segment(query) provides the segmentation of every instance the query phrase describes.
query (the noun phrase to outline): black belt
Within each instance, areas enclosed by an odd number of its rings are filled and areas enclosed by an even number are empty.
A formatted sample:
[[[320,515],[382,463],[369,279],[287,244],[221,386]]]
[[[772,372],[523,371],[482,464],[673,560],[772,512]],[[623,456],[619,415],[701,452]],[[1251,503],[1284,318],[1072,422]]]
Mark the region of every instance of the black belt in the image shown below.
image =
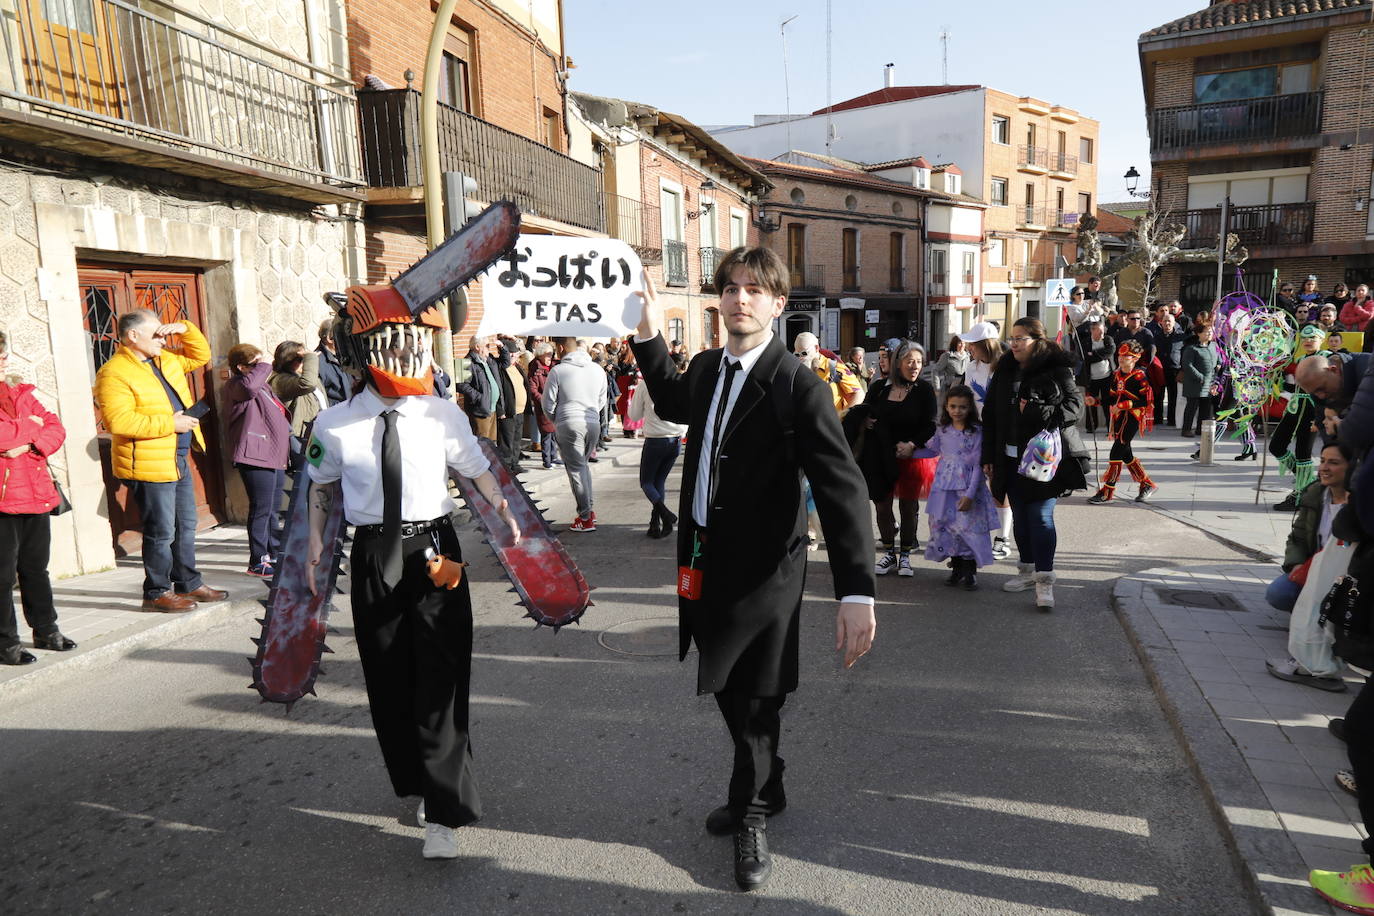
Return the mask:
[[[408,538],[423,534],[450,522],[452,516],[446,515],[429,520],[414,522],[402,521],[401,526],[401,538]],[[380,536],[383,532],[383,524],[370,524],[356,526],[355,536]]]

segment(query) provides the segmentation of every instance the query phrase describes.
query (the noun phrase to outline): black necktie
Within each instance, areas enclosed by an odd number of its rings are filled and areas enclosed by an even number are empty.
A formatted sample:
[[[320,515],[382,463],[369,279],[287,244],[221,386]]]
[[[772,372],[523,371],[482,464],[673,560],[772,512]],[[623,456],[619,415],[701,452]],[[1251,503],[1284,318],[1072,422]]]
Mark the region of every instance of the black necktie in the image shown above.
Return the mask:
[[[394,588],[400,580],[403,568],[401,545],[401,509],[402,475],[400,443],[396,431],[397,411],[389,410],[381,414],[384,425],[381,448],[381,467],[383,498],[383,581],[389,588]]]
[[[718,466],[723,437],[725,430],[727,409],[735,375],[741,368],[739,361],[724,357],[725,372],[713,428],[711,464],[711,476],[708,496],[713,498],[716,487]]]

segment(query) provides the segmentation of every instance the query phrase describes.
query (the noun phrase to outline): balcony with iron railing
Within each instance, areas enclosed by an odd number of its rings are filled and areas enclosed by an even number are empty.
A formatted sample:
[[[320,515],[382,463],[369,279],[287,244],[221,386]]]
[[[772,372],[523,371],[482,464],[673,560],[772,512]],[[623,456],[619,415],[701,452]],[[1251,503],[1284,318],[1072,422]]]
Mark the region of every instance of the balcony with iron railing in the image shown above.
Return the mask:
[[[659,206],[607,192],[602,195],[607,235],[624,241],[637,251],[643,258],[649,259],[662,253],[662,233],[661,210]]]
[[[1151,153],[1174,153],[1181,157],[1199,146],[1251,143],[1318,136],[1321,131],[1323,91],[1258,97],[1155,109],[1150,115]]]
[[[119,0],[74,7],[31,0],[0,0],[0,135],[93,158],[116,160],[318,203],[360,199],[362,176],[358,147],[356,103],[351,83],[340,75],[280,51],[178,6],[159,2],[160,15]]]
[[[1028,228],[1048,228],[1046,208],[1037,206],[1033,204],[1025,204],[1018,207],[1017,219],[1020,226]]]
[[[689,279],[688,270],[687,245],[683,241],[668,239],[664,239],[662,243],[664,276],[666,285],[672,287],[680,287],[688,285]]]
[[[700,275],[700,280],[703,290],[710,290],[714,288],[714,279],[717,266],[724,258],[728,251],[713,247],[702,247],[699,252],[701,270]]]
[[[1033,263],[1029,264],[1012,265],[1009,270],[1009,282],[1013,284],[1026,285],[1043,283],[1049,275],[1049,265],[1041,263]]]
[[[1313,236],[1315,202],[1231,207],[1228,218],[1228,232],[1238,236],[1241,244],[1251,248],[1262,246],[1299,245],[1311,243]],[[1219,207],[1191,210],[1183,212],[1185,235],[1179,245],[1183,248],[1203,248],[1217,245],[1221,228],[1221,211]]]
[[[948,295],[947,273],[931,273],[929,276],[929,290],[928,295],[935,297],[943,297]]]
[[[1048,155],[1048,166],[1051,177],[1066,179],[1072,179],[1077,175],[1079,164],[1079,157],[1062,152],[1053,152]]]
[[[1050,167],[1050,155],[1047,149],[1040,147],[1022,144],[1018,148],[1017,164],[1019,170],[1035,174],[1044,174],[1048,172]]]
[[[438,130],[441,171],[461,173],[476,181],[478,200],[512,200],[524,213],[599,232],[607,230],[602,205],[602,173],[551,148],[448,105],[439,102]],[[357,92],[364,166],[368,185],[375,188],[417,188],[423,183],[420,153],[420,92],[397,88],[393,90],[361,90]]]
[[[790,270],[790,284],[793,291],[823,292],[825,288],[824,273],[823,267],[815,265],[791,265]]]

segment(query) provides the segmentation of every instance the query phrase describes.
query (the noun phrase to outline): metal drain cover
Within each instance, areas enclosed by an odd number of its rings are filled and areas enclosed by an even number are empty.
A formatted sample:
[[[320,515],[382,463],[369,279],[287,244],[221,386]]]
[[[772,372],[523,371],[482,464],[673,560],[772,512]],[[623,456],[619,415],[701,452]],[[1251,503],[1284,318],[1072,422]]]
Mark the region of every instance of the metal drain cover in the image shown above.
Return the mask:
[[[1162,603],[1180,607],[1239,612],[1247,611],[1246,607],[1237,602],[1231,595],[1206,590],[1184,589],[1168,589],[1154,588],[1156,595]]]
[[[619,654],[644,657],[676,657],[679,650],[679,629],[677,616],[666,616],[623,621],[603,631],[598,637],[598,643],[604,648]]]

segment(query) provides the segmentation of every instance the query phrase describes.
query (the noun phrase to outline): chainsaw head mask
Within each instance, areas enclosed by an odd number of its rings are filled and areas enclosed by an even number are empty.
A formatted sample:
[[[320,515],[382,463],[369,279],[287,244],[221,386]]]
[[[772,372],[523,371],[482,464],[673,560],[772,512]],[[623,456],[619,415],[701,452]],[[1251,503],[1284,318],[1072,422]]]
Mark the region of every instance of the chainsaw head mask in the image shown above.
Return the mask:
[[[433,346],[436,333],[448,333],[449,325],[443,313],[433,305],[413,317],[407,304],[392,286],[354,286],[346,294],[328,293],[325,299],[338,311],[332,330],[340,363],[347,369],[361,377],[383,397],[391,398],[433,394]]]

